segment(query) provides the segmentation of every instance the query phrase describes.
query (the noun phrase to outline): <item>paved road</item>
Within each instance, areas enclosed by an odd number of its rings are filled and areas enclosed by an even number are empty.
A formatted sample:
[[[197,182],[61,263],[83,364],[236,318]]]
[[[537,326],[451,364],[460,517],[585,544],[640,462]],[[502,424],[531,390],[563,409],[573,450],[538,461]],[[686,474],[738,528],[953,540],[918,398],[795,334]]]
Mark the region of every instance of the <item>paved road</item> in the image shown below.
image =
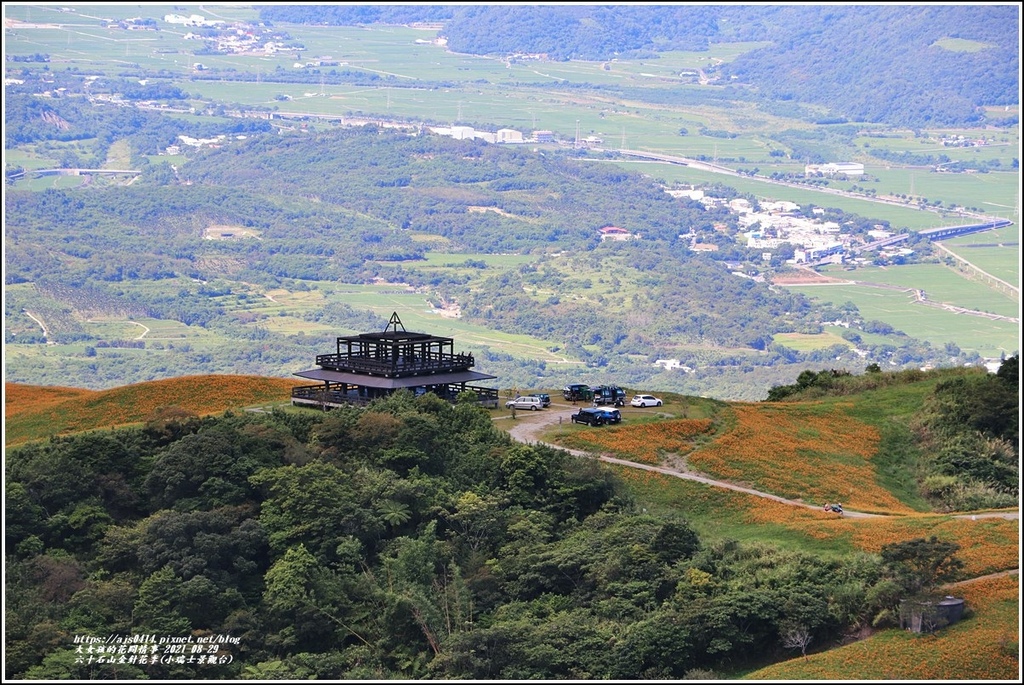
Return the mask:
[[[577,407],[553,402],[550,408],[541,412],[517,412],[517,423],[508,432],[514,440],[527,444],[543,444],[581,457],[596,458],[601,461],[663,474],[670,476],[699,482],[716,487],[737,491],[797,507],[819,510],[819,505],[784,498],[768,493],[740,486],[730,482],[717,480],[691,472],[664,467],[638,463],[610,456],[579,450],[570,449],[540,440],[540,436],[548,429],[561,423],[568,423],[572,414],[576,411]],[[959,518],[990,518],[1019,519],[1019,511],[1015,512],[994,512],[958,515]],[[843,516],[850,518],[876,518],[884,515],[853,511],[846,509]]]

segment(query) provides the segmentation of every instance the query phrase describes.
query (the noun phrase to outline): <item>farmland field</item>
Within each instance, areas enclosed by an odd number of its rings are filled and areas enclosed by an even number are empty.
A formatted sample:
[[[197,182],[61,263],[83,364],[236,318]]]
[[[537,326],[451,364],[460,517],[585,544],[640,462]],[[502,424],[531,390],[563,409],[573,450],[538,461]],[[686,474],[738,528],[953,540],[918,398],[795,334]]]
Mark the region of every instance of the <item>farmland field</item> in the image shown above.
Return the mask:
[[[824,271],[833,275],[847,274],[854,280],[902,287],[908,289],[920,289],[924,291],[929,301],[1012,317],[1017,316],[1018,303],[986,286],[967,279],[943,265],[931,264],[906,264],[897,269],[886,267],[870,267],[860,268],[853,272],[840,272]]]
[[[427,676],[510,662],[507,672],[587,678],[606,666],[647,679],[1019,679],[1019,532],[1008,380],[980,366],[1020,347],[1019,104],[989,108],[983,128],[920,129],[921,121],[978,121],[953,100],[896,98],[895,91],[820,77],[832,45],[843,45],[843,64],[889,86],[892,75],[877,23],[819,42],[769,7],[764,23],[728,20],[717,37],[783,37],[783,41],[713,44],[704,52],[655,52],[687,32],[600,61],[451,53],[440,36],[479,50],[473,31],[397,26],[171,24],[163,15],[198,12],[216,20],[260,21],[260,5],[42,4],[5,5],[8,209],[5,234],[5,444],[29,446],[8,460],[13,607],[5,652],[30,679],[80,669],[58,643],[76,626],[108,634],[107,623],[197,634],[250,626],[246,677]],[[289,392],[340,336],[381,331],[394,313],[406,331],[450,337],[502,399],[493,411],[400,394],[381,403],[387,413],[292,406]],[[749,196],[840,210],[846,263],[814,267],[785,260],[795,246],[748,248],[742,231],[757,229],[732,209],[670,198],[659,185],[699,185],[711,196]],[[972,583],[948,588],[969,602],[963,622],[924,637],[891,628],[902,574],[887,564],[884,546],[934,536],[953,544]],[[664,398],[657,408],[622,407],[620,425],[573,424],[560,387],[575,382],[611,384]],[[933,244],[918,234],[893,247],[854,252],[861,237],[974,223],[984,215],[1018,223]],[[984,59],[994,47],[943,31],[913,52]],[[994,408],[1009,427],[997,436],[953,433],[954,416]],[[482,133],[516,128],[524,145],[440,138],[440,128],[460,124]],[[862,178],[801,178],[807,163],[863,162]],[[986,97],[1013,77],[990,68],[939,75],[949,81],[968,75]],[[552,395],[549,411],[510,412],[504,400],[537,390]],[[504,50],[525,39],[527,8],[508,9]],[[133,178],[32,174],[58,168],[138,170]],[[796,35],[819,50],[795,61],[777,48]],[[706,163],[691,167],[627,156],[626,152],[674,155]],[[762,235],[785,242],[786,218],[760,219]],[[998,471],[994,483],[962,480],[958,468]],[[759,58],[729,74],[713,67],[744,55]],[[599,242],[610,225],[627,227],[631,240]],[[800,629],[808,655],[782,661]],[[557,448],[616,458],[619,464],[571,458]],[[950,118],[924,116],[925,104],[942,105]],[[821,510],[824,502],[844,502],[846,517]],[[813,80],[792,89],[782,70]],[[532,445],[517,428],[540,425]]]
[[[851,285],[823,286],[787,286],[820,302],[829,302],[837,306],[849,301],[854,303],[865,320],[876,320],[885,322],[900,330],[938,346],[954,341],[962,350],[975,351],[986,357],[999,357],[1001,353],[1011,354],[1019,348],[1019,323],[965,315],[916,304],[910,292]]]
[[[1019,289],[1020,283],[1019,238],[1015,236],[1008,240],[999,236],[993,231],[980,234],[965,236],[942,242],[945,247],[967,261],[986,272],[1015,286]]]

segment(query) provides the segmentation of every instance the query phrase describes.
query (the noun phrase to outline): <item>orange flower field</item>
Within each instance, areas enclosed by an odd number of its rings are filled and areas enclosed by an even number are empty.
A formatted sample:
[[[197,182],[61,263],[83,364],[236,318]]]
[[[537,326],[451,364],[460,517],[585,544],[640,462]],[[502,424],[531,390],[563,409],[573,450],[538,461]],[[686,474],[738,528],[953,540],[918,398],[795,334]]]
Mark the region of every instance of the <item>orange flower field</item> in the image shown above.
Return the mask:
[[[714,477],[746,485],[790,499],[802,498],[809,503],[840,502],[851,509],[877,512],[908,513],[913,511],[877,483],[871,459],[877,452],[880,436],[875,428],[843,413],[838,409],[793,404],[779,405],[734,404],[735,426],[690,455],[689,462],[693,468]]]
[[[1009,599],[1017,600],[1019,589],[1019,575],[1012,575],[1008,574],[956,584],[954,594],[963,598],[970,608],[976,611],[983,611]]]
[[[964,563],[964,575],[976,576],[1017,567],[1019,551],[1019,521],[994,518],[973,520],[937,515],[923,515],[862,519],[846,518],[808,524],[802,513],[800,518],[786,525],[817,539],[847,539],[857,548],[865,552],[878,553],[884,545],[917,538],[934,536],[961,545],[957,555]]]
[[[888,629],[856,643],[803,658],[796,658],[747,674],[745,680],[882,680],[1019,681],[1020,672],[1017,660],[1017,645],[1019,641],[1019,579],[1016,575],[988,578],[956,586],[954,592],[965,599],[968,610],[973,613],[957,623],[933,634],[921,635],[898,629]]]
[[[5,444],[10,445],[55,434],[88,430],[144,422],[160,408],[175,406],[198,415],[204,415],[267,402],[283,402],[288,400],[295,381],[291,379],[233,375],[200,375],[147,382],[100,391],[5,384],[6,402],[5,411],[6,419]]]
[[[599,431],[590,431],[571,434],[563,437],[562,443],[572,448],[600,452],[612,452],[617,456],[642,463],[658,464],[666,454],[686,454],[693,449],[695,438],[709,432],[713,422],[709,419],[677,419],[667,421],[627,426],[607,427]]]
[[[71,400],[80,400],[96,393],[92,390],[55,386],[37,386],[14,383],[5,383],[5,417],[9,418],[18,414],[35,413],[52,407],[57,404]]]

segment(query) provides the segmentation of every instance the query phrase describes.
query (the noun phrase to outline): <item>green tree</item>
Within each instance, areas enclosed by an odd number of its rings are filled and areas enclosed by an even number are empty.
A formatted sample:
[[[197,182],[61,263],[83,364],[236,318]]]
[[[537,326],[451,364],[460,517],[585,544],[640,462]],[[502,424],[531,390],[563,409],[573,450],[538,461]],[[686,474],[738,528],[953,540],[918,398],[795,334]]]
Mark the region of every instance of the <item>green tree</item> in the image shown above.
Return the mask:
[[[300,543],[288,550],[266,572],[263,599],[271,627],[276,633],[267,641],[271,646],[290,651],[299,647],[304,651],[325,651],[336,645],[339,638],[344,641],[354,640],[370,646],[360,619],[366,614],[361,610],[353,611],[357,603],[354,574],[345,571],[337,572],[323,565]]]
[[[964,564],[955,554],[961,548],[957,543],[939,540],[935,535],[929,538],[917,538],[906,541],[884,545],[880,552],[885,572],[900,584],[907,593],[914,595],[926,592],[941,584],[957,580]]]
[[[179,610],[179,598],[182,581],[169,565],[153,573],[143,581],[139,588],[133,611],[133,627],[141,632],[170,636],[187,636],[192,628],[191,623]]]

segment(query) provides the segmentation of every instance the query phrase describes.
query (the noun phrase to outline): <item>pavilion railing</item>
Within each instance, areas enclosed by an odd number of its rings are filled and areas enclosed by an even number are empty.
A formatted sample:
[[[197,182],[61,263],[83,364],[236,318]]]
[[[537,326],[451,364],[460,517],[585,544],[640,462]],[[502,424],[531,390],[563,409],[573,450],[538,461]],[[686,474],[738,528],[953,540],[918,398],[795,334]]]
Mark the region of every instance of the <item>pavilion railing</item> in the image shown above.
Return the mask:
[[[440,354],[405,356],[380,359],[342,353],[317,355],[316,364],[325,369],[366,373],[390,377],[461,370],[471,368],[475,362],[472,354]]]

